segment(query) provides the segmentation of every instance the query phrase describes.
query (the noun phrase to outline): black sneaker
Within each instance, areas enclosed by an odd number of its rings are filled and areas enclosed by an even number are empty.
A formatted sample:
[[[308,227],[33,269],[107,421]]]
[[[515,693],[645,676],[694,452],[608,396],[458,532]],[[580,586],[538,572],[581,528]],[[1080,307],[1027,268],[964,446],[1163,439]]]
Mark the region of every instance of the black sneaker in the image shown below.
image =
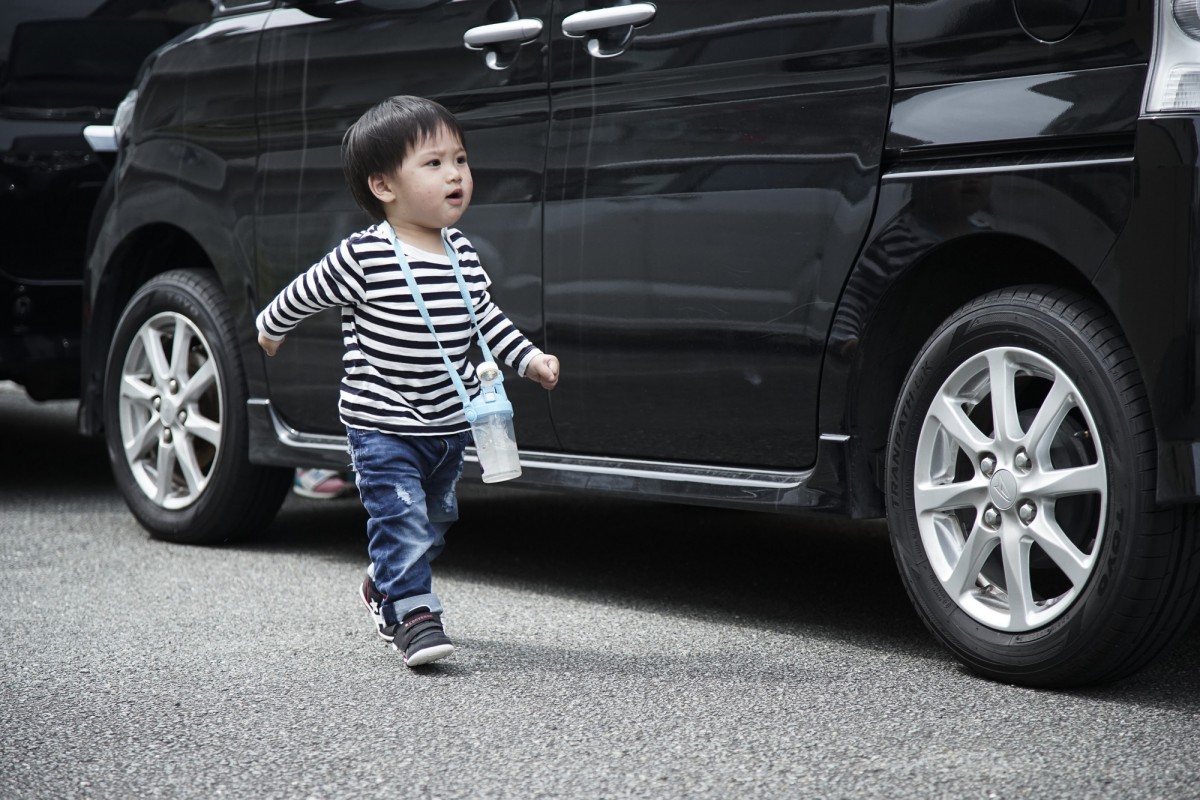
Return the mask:
[[[370,614],[381,638],[388,642],[392,642],[394,626],[387,626],[382,613],[381,607],[386,598],[378,589],[373,580],[372,576],[369,570],[360,589],[360,597]]]
[[[409,613],[399,625],[381,628],[381,636],[391,635],[391,646],[403,654],[405,664],[410,667],[424,665],[444,658],[452,654],[455,648],[445,633],[440,618],[440,614],[432,612],[426,608],[419,608]]]

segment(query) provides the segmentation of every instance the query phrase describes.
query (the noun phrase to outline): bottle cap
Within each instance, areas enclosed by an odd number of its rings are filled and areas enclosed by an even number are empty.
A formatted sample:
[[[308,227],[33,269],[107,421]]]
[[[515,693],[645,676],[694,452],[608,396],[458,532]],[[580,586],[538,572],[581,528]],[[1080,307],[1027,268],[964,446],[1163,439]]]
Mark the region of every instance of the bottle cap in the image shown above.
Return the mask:
[[[491,361],[485,361],[478,365],[476,372],[482,382],[486,384],[494,383],[500,375],[500,370],[496,363]]]

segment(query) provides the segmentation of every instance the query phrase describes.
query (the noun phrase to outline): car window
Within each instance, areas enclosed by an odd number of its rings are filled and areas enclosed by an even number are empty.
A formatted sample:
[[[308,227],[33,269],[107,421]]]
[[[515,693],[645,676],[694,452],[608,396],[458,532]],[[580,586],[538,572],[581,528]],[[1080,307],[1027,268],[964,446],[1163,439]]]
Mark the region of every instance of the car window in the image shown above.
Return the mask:
[[[150,20],[118,20],[102,18],[32,21],[18,25],[14,35],[4,82],[0,92],[0,103],[7,106],[50,108],[79,105],[114,108],[131,84],[143,59],[158,46],[186,28],[184,24]]]

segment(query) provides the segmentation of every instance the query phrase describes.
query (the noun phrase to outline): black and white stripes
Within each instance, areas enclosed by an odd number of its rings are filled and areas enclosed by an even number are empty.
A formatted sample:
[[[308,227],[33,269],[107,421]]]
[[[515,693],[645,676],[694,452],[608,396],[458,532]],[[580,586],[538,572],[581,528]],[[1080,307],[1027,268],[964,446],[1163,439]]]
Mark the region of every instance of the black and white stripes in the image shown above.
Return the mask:
[[[387,236],[377,225],[349,237],[319,262],[293,280],[257,318],[258,331],[278,341],[307,317],[327,308],[342,306],[342,331],[345,348],[339,406],[342,422],[349,426],[407,435],[444,435],[468,430],[461,403],[432,335],[422,319]],[[403,244],[405,254],[442,345],[472,395],[479,383],[466,355],[474,337],[473,327],[446,254],[426,252]],[[490,282],[471,243],[459,230],[451,228],[445,232],[458,257],[482,333],[496,358],[516,368],[522,376],[529,361],[541,351],[523,336],[489,297]]]

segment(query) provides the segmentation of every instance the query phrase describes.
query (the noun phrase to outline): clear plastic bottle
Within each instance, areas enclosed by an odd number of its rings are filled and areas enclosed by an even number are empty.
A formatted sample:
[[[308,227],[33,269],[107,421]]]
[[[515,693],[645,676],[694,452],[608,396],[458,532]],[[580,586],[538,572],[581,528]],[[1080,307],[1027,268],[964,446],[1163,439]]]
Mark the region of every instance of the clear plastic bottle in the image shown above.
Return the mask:
[[[513,409],[503,389],[503,378],[497,365],[489,361],[479,365],[476,371],[482,385],[479,395],[471,401],[466,415],[471,423],[477,457],[483,471],[482,480],[487,484],[516,478],[522,473],[513,424]]]

